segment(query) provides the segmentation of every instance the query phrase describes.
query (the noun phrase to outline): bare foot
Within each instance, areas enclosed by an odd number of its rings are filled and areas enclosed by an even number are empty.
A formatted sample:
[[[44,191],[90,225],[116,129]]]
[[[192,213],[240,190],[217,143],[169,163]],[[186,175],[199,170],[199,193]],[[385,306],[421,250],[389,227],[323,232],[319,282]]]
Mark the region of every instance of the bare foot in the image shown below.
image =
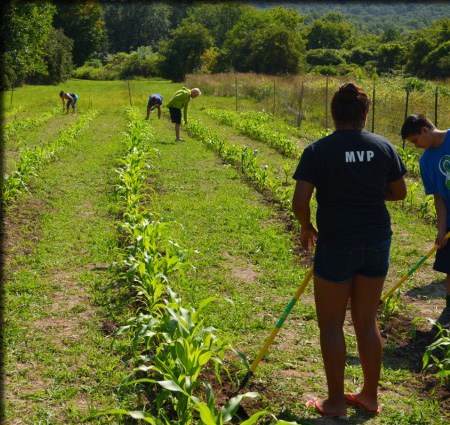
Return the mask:
[[[326,399],[311,399],[306,403],[306,407],[313,408],[319,413],[324,416],[335,417],[343,417],[347,415],[346,409],[346,405],[344,400],[340,403],[333,403]]]
[[[355,394],[351,393],[345,394],[345,400],[350,404],[355,405],[367,411],[368,413],[375,414],[379,413],[380,411],[378,404],[377,398],[372,396],[368,396],[361,392],[362,393]]]

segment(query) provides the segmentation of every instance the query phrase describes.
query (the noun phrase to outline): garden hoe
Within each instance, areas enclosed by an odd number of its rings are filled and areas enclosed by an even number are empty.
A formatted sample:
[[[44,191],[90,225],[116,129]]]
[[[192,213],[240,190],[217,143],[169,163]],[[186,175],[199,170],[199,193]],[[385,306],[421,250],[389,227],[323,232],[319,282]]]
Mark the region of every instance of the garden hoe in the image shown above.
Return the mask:
[[[247,373],[241,383],[237,391],[231,394],[230,399],[235,396],[244,388],[255,371],[260,362],[264,357],[267,352],[269,347],[277,335],[279,331],[290,312],[309,282],[313,274],[313,266],[308,271],[296,293],[284,311],[276,325],[267,339],[264,345],[251,365]],[[248,419],[248,415],[240,405],[235,415],[242,419]]]
[[[382,296],[380,300],[380,304],[384,303],[388,297],[392,295],[398,287],[402,285],[408,278],[408,277],[412,275],[415,270],[424,262],[438,249],[438,245],[436,243],[433,248],[414,265],[391,289]],[[448,232],[445,236],[444,238],[447,239],[450,237],[450,232]]]

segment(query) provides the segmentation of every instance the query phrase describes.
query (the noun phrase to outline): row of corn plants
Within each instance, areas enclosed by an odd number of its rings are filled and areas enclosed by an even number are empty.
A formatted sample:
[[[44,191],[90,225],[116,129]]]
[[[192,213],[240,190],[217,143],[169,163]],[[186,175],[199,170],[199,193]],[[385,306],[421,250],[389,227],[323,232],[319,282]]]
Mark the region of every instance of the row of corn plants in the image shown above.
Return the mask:
[[[38,117],[26,118],[16,118],[4,126],[4,140],[7,141],[12,137],[18,132],[26,129],[33,128],[46,122],[53,118],[58,112],[60,108],[54,107],[44,113]]]
[[[273,130],[270,124],[272,118],[269,114],[261,112],[245,112],[239,113],[230,111],[213,109],[207,109],[205,112],[212,118],[218,122],[232,127],[236,129],[242,134],[251,138],[265,143],[276,150],[285,157],[292,158],[299,158],[300,150],[296,141],[288,135]]]
[[[15,116],[16,117],[18,116],[16,115],[24,109],[24,106],[20,105],[22,106],[15,107],[9,110],[5,110],[4,112],[4,116],[5,120],[8,120]]]
[[[15,199],[19,193],[28,190],[27,185],[32,178],[37,176],[37,172],[41,165],[50,161],[55,154],[71,143],[78,134],[85,129],[90,122],[98,113],[92,110],[85,115],[83,115],[69,128],[61,132],[57,139],[48,142],[30,149],[23,150],[20,155],[15,166],[15,170],[9,174],[5,175],[3,179],[2,192],[2,202],[9,203]]]
[[[140,120],[140,110],[128,108],[129,129],[122,138],[128,152],[121,161],[122,166],[116,170],[118,181],[115,187],[116,200],[120,204],[123,218],[118,226],[124,241],[121,254],[112,267],[114,287],[120,292],[125,294],[134,313],[117,331],[115,337],[128,339],[124,376],[119,391],[132,391],[138,394],[143,401],[139,410],[112,408],[90,415],[86,420],[103,415],[125,415],[154,425],[172,424],[188,425],[192,423],[219,425],[231,421],[242,399],[246,397],[255,397],[257,393],[248,393],[231,398],[222,408],[218,409],[211,383],[203,378],[205,370],[212,370],[220,386],[222,371],[232,379],[224,363],[225,352],[233,351],[246,361],[228,342],[217,336],[219,330],[204,325],[204,313],[210,303],[218,300],[212,297],[202,301],[197,308],[183,302],[172,288],[176,285],[184,286],[185,282],[185,270],[188,265],[184,252],[168,233],[168,224],[147,208],[149,197],[146,183],[150,175],[152,164],[158,156],[157,151],[150,149],[149,144],[153,137],[149,131],[147,123]],[[242,423],[248,425],[255,423],[267,411],[259,411]]]

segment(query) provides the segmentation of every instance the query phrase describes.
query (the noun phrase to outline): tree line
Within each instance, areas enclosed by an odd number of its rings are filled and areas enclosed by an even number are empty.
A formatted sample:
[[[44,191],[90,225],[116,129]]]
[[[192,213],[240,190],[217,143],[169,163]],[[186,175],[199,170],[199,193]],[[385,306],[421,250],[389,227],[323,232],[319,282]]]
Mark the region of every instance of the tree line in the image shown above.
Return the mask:
[[[306,15],[300,7],[259,7],[250,3],[228,2],[127,2],[123,0],[78,0],[71,2],[27,2],[12,0],[3,8],[2,25],[3,42],[2,57],[2,89],[25,82],[50,84],[64,81],[71,76],[95,79],[131,78],[135,76],[170,78],[174,81],[182,81],[187,73],[249,72],[279,75],[305,73],[313,74],[374,76],[389,73],[397,73],[427,79],[450,77],[450,19],[443,16],[424,27],[423,15],[417,17],[417,25],[411,25],[411,14],[403,23],[401,17],[385,19],[384,27],[380,30],[379,22],[373,31],[363,24],[364,14],[359,22],[357,13],[350,17],[341,12],[321,3],[322,9],[309,9]],[[409,4],[407,11],[413,12]]]

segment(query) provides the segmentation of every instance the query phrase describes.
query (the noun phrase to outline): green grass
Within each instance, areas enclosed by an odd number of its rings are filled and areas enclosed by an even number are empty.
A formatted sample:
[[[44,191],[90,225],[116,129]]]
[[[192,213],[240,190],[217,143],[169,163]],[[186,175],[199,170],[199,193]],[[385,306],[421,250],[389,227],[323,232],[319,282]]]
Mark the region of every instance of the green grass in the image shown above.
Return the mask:
[[[123,368],[119,345],[114,352],[110,346],[111,338],[102,333],[104,322],[121,316],[121,311],[114,311],[107,289],[109,275],[107,269],[114,259],[118,239],[114,224],[117,209],[110,195],[111,172],[122,153],[120,138],[125,128],[124,109],[129,103],[127,82],[70,81],[62,86],[28,86],[14,91],[13,107],[23,106],[19,113],[24,115],[61,103],[58,94],[61,89],[75,91],[79,96],[78,112],[83,113],[91,105],[100,112],[84,133],[52,162],[44,166],[30,188],[31,195],[22,195],[7,213],[6,265],[5,274],[6,412],[10,424],[19,419],[30,424],[77,424],[92,409],[120,407],[132,410],[139,400],[130,393],[118,394],[117,389]],[[188,260],[196,267],[187,272],[187,285],[176,289],[185,300],[195,305],[208,296],[232,299],[234,306],[225,301],[211,304],[207,323],[216,326],[224,337],[252,360],[295,292],[311,261],[300,255],[294,234],[288,230],[279,209],[248,185],[236,169],[226,165],[200,142],[183,135],[186,143],[174,143],[175,133],[164,107],[161,121],[153,111],[148,123],[155,137],[154,146],[160,154],[150,179],[151,207],[170,223],[170,234],[187,252]],[[443,275],[431,272],[429,261],[401,288],[406,299],[401,328],[387,332],[380,395],[383,413],[380,417],[370,418],[353,409],[349,409],[350,423],[391,424],[445,424],[448,419],[437,395],[424,392],[424,381],[416,368],[421,348],[410,341],[408,324],[413,318],[442,307],[443,299],[431,296],[431,288]],[[304,424],[314,423],[313,415],[303,407],[308,395],[325,396],[325,380],[320,352],[311,285],[296,305],[251,381],[250,388],[263,394],[257,406],[265,407],[278,417]],[[391,267],[386,288],[395,283],[432,245],[435,233],[434,226],[397,206],[390,206],[394,232]],[[242,136],[229,127],[218,126],[201,111],[209,107],[234,109],[234,99],[202,95],[190,103],[188,115],[216,128],[234,144],[246,144],[259,150],[260,161],[280,170],[286,160],[272,149]],[[132,104],[141,108],[144,118],[149,93],[162,93],[165,103],[181,85],[158,81],[130,81]],[[346,390],[357,391],[362,379],[351,322],[346,321],[349,366],[346,370]],[[44,137],[56,137],[61,126],[75,117],[63,116],[29,134],[17,135],[36,144]],[[245,373],[238,360],[230,356],[235,386]],[[415,352],[408,356],[400,351],[400,334]],[[430,326],[422,322],[416,329],[426,333]],[[97,419],[96,423],[107,423],[106,419]],[[243,402],[250,412],[254,407]]]

